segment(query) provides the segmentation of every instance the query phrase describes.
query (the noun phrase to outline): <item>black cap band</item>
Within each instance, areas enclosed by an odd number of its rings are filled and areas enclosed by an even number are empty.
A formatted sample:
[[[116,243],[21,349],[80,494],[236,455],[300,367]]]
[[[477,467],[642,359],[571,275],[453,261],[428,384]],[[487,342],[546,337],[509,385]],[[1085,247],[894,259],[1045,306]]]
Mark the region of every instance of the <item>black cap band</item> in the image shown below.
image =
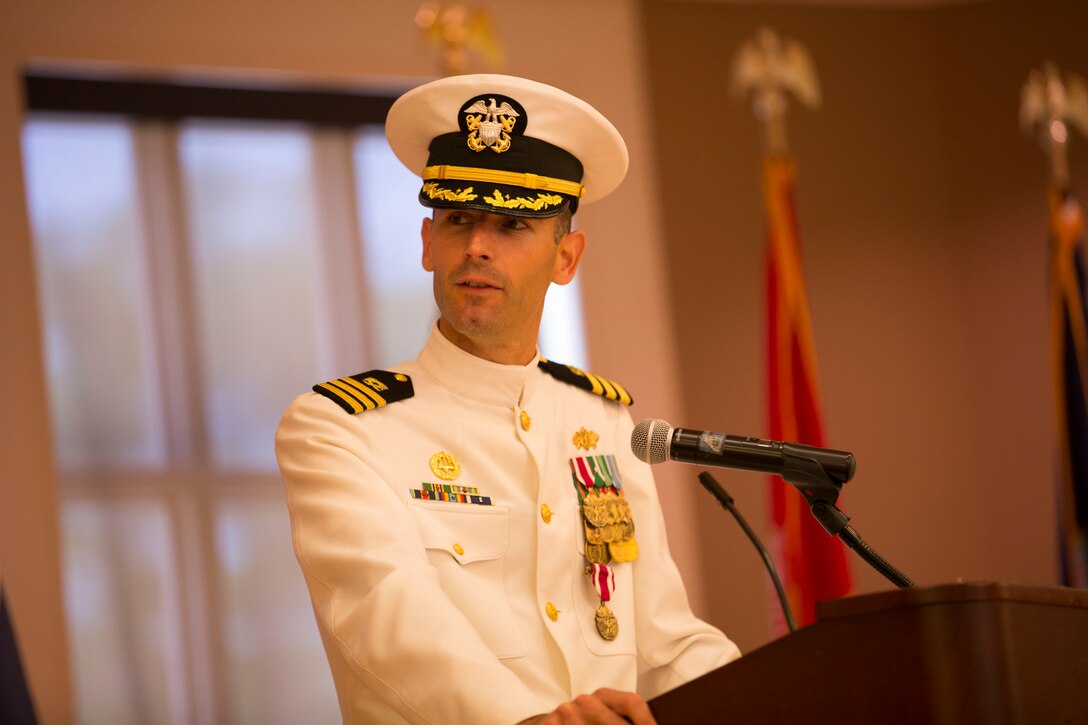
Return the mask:
[[[427,170],[454,167],[477,170],[485,173],[470,174],[471,183],[458,179],[456,174],[436,176],[423,175],[424,186],[420,193],[420,202],[427,207],[446,208],[464,207],[517,216],[543,217],[556,215],[568,207],[574,212],[582,192],[581,183],[584,168],[577,158],[563,149],[539,139],[518,135],[512,136],[508,147],[500,154],[488,148],[478,151],[469,147],[464,133],[455,132],[441,135],[433,139],[429,147]],[[512,179],[479,181],[488,170],[528,175],[543,181],[528,187],[516,183],[501,183]],[[547,180],[557,180],[565,183],[548,185]]]

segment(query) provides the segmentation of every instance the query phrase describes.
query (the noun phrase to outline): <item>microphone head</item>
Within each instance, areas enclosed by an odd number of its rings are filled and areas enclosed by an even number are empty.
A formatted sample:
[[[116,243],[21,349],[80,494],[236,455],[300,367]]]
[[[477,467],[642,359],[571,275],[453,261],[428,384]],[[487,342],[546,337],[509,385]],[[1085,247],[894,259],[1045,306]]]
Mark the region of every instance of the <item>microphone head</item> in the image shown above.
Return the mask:
[[[631,450],[638,459],[650,464],[662,463],[668,459],[668,455],[670,439],[673,428],[669,423],[661,419],[654,418],[641,421],[633,430],[631,438]]]

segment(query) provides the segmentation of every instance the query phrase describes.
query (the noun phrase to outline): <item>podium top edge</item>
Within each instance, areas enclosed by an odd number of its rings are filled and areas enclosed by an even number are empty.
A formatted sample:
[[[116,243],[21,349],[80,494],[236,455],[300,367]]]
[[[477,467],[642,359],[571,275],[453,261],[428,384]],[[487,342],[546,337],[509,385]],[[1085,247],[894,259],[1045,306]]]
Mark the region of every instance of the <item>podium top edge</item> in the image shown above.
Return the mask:
[[[878,612],[896,608],[970,602],[1015,603],[1056,606],[1088,609],[1088,590],[1063,587],[1044,587],[992,582],[942,584],[925,587],[903,589],[852,596],[818,602],[816,608],[818,621]]]

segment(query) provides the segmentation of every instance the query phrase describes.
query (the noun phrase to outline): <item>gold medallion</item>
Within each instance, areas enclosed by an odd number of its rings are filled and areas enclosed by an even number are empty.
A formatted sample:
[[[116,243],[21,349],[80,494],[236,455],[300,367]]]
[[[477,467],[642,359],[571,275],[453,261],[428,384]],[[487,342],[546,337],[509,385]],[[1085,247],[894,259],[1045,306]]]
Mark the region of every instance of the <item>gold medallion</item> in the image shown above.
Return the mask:
[[[618,634],[618,621],[614,615],[603,601],[595,612],[595,622],[596,628],[600,636],[607,641],[611,641],[615,640]]]
[[[620,513],[619,520],[625,522],[632,522],[633,524],[632,516],[629,504],[625,498],[620,498],[619,503]]]
[[[450,481],[454,480],[460,475],[460,464],[454,456],[444,451],[435,454],[430,458],[429,465],[432,472],[439,478],[443,480]]]
[[[587,497],[583,505],[583,513],[586,520],[592,527],[599,527],[609,523],[608,518],[607,501],[599,496]]]
[[[639,552],[637,540],[632,537],[626,540],[608,543],[607,546],[610,556],[618,563],[629,562],[637,559]]]
[[[579,449],[589,450],[596,447],[599,437],[597,433],[587,430],[584,426],[573,435],[572,441],[575,446]]]
[[[585,554],[587,561],[591,564],[607,565],[611,559],[610,548],[604,544],[593,544],[587,543],[585,547]]]

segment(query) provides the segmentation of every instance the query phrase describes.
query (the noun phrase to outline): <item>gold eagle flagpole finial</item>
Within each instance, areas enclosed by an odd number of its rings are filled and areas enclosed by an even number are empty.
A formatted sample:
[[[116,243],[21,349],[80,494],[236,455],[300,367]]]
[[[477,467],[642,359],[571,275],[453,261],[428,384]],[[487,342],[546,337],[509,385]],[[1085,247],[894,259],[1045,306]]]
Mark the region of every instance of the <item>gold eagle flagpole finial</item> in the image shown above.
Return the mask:
[[[1045,62],[1041,68],[1032,70],[1021,91],[1020,119],[1022,128],[1029,133],[1038,125],[1040,143],[1047,155],[1051,182],[1056,188],[1065,189],[1069,183],[1069,170],[1067,152],[1070,124],[1088,137],[1088,85],[1082,77],[1072,72],[1066,72],[1064,82],[1058,68],[1052,62]]]
[[[415,22],[428,42],[439,47],[440,54],[439,61],[440,69],[444,76],[455,76],[469,72],[470,60],[473,54],[480,56],[490,67],[497,67],[502,64],[503,55],[501,46],[492,25],[490,12],[481,8],[469,9],[465,3],[429,0],[421,5],[415,16]]]
[[[811,57],[806,47],[798,41],[787,39],[783,42],[772,28],[762,27],[757,30],[755,37],[744,42],[735,55],[731,69],[730,92],[734,97],[743,98],[751,91],[754,114],[762,124],[766,149],[770,153],[783,153],[787,151],[785,116],[788,103],[788,93],[792,93],[808,108],[819,108],[821,100],[819,83]]]

